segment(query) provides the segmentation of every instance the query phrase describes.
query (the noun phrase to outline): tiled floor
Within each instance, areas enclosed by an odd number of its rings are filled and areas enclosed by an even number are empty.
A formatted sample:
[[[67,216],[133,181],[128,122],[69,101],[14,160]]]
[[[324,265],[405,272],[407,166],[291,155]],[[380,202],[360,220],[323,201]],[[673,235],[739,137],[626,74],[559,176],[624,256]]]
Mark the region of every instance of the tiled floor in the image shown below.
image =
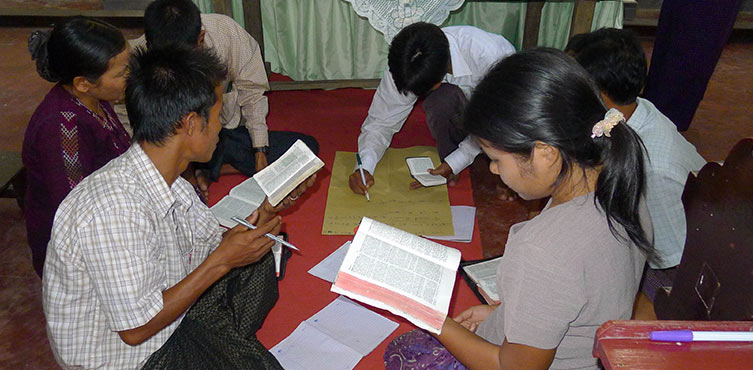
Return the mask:
[[[0,359],[0,369],[43,369],[56,367],[45,335],[40,283],[30,265],[30,254],[25,239],[25,229],[21,213],[14,200],[2,199],[0,204],[0,251],[3,257],[0,267]],[[740,137],[753,136],[753,75],[753,42],[732,42],[725,50],[692,126],[685,134],[707,160],[721,160]],[[31,28],[0,28],[0,100],[3,116],[0,133],[0,151],[20,151],[25,127],[31,114],[51,85],[38,77],[26,49],[26,40]],[[470,171],[474,184],[474,200],[478,208],[478,218],[485,254],[492,255],[501,253],[510,224],[527,218],[528,212],[538,205],[521,201],[508,202],[495,199],[497,180],[488,173],[485,164],[481,158]],[[649,53],[652,44],[648,39],[643,45]],[[134,36],[138,31],[126,30],[127,36]]]

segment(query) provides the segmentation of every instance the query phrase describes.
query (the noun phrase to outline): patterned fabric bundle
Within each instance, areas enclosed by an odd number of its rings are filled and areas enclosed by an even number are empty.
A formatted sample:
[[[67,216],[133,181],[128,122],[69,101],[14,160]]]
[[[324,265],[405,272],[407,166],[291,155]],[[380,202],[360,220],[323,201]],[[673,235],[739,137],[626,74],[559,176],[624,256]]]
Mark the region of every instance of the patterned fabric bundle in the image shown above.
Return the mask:
[[[255,334],[261,327],[265,318],[278,299],[278,292],[272,254],[268,253],[263,259],[254,264],[232,270],[206,291],[186,314],[180,325],[164,345],[148,359],[143,369],[282,369],[275,357],[258,341]]]

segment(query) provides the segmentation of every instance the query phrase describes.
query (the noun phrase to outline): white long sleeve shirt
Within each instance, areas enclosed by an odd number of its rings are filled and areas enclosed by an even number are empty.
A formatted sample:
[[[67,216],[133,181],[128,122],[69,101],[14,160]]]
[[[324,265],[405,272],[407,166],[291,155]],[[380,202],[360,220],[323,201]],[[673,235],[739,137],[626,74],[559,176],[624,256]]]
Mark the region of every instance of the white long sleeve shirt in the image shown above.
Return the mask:
[[[448,39],[453,73],[445,75],[443,82],[458,86],[468,98],[489,69],[501,59],[515,52],[514,46],[502,36],[490,33],[472,26],[451,26],[442,29]],[[418,97],[411,93],[405,95],[398,92],[389,69],[386,70],[374,96],[368,115],[362,126],[358,141],[358,148],[363,164],[363,168],[373,174],[377,164],[390,144],[394,134],[401,130]],[[471,164],[481,150],[476,140],[469,136],[460,143],[458,149],[442,159],[449,164],[456,175]]]

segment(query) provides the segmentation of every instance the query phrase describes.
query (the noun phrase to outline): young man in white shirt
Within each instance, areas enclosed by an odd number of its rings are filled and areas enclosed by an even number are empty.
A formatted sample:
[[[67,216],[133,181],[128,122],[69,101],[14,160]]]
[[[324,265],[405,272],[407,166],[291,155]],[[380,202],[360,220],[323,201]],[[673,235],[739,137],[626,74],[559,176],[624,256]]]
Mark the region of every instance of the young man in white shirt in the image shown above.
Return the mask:
[[[442,162],[438,167],[430,172],[448,178],[449,185],[454,185],[460,172],[471,164],[481,150],[474,138],[468,136],[462,128],[463,110],[472,91],[485,74],[497,61],[515,52],[514,47],[504,37],[469,26],[456,26],[441,28],[432,24],[420,22],[406,27],[397,34],[390,45],[388,56],[388,66],[374,96],[368,115],[362,126],[358,142],[358,151],[362,160],[366,181],[365,185],[358,170],[349,176],[349,186],[356,194],[365,194],[366,190],[374,184],[373,174],[377,164],[390,144],[393,135],[401,129],[419,97],[424,97],[423,106],[431,134],[437,142],[437,149]],[[416,182],[410,186],[416,188],[421,186]]]
[[[658,288],[671,286],[683,253],[686,235],[685,214],[681,198],[689,172],[700,170],[706,163],[693,146],[677,130],[676,126],[649,101],[638,96],[643,88],[646,78],[647,64],[643,49],[634,33],[623,29],[605,28],[590,33],[575,35],[564,50],[570,54],[590,73],[601,92],[603,100],[608,108],[615,108],[622,112],[628,124],[640,137],[647,151],[646,170],[646,204],[653,224],[654,242],[654,255],[648,257],[648,264],[641,287],[641,292],[652,301]]]

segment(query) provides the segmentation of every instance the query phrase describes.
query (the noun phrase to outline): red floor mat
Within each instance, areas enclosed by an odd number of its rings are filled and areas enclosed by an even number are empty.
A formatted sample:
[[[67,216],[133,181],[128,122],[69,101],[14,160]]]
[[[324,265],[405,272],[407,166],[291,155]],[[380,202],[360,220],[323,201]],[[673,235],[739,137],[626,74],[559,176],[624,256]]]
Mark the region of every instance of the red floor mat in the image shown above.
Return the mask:
[[[352,237],[348,236],[327,236],[320,234],[335,151],[356,151],[360,127],[367,113],[374,90],[342,89],[338,90],[290,91],[269,93],[270,112],[268,122],[270,130],[286,130],[302,132],[316,137],[320,146],[319,157],[325,162],[325,166],[318,174],[317,184],[304,195],[295,206],[283,213],[283,228],[288,234],[291,242],[301,248],[301,253],[295,252],[288,262],[286,274],[279,286],[280,298],[258,335],[262,343],[270,348],[286,337],[303,321],[330,303],[337,295],[329,291],[331,284],[311,275],[307,271]],[[425,116],[419,105],[410,116],[401,132],[395,135],[392,147],[398,147],[435,144],[425,123]],[[373,309],[381,314],[400,324],[399,328],[358,364],[357,369],[377,369],[383,367],[382,356],[388,342],[399,335],[414,328],[411,323],[386,311]],[[464,170],[458,185],[449,190],[450,204],[455,205],[473,205],[469,172]],[[479,302],[458,276],[450,310],[453,315]],[[210,190],[210,204],[214,204],[234,186],[244,180],[244,176],[223,176]],[[477,225],[471,243],[441,242],[461,250],[464,259],[482,258],[481,247]]]

